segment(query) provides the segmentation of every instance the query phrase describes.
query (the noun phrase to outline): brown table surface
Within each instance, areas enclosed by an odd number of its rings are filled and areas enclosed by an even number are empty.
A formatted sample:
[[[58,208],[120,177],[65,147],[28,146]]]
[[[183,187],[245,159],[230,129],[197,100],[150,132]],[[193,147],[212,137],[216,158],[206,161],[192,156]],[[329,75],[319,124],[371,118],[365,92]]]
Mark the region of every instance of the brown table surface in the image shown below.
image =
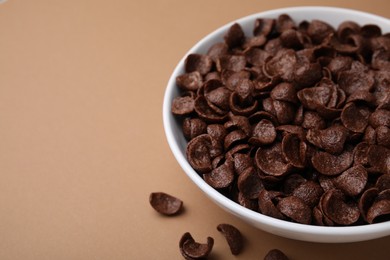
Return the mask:
[[[360,243],[326,244],[302,242],[278,237],[256,229],[224,211],[210,201],[187,177],[176,162],[167,144],[162,123],[162,102],[167,81],[178,61],[194,43],[223,24],[256,12],[293,5],[322,5],[346,7],[362,10],[389,17],[390,1],[277,1],[222,0],[204,1],[166,0],[156,1],[97,0],[63,1],[37,1],[8,0],[0,6],[0,259],[182,259],[177,245],[183,232],[190,231],[196,240],[204,241],[208,235],[216,239],[211,259],[262,259],[268,250],[279,247],[292,259],[388,259],[390,237]],[[148,201],[149,194],[155,191],[164,191],[180,197],[185,203],[185,214],[172,218],[162,217],[151,208]],[[230,223],[238,227],[246,238],[246,248],[237,258],[231,255],[224,239],[215,228],[221,222]]]

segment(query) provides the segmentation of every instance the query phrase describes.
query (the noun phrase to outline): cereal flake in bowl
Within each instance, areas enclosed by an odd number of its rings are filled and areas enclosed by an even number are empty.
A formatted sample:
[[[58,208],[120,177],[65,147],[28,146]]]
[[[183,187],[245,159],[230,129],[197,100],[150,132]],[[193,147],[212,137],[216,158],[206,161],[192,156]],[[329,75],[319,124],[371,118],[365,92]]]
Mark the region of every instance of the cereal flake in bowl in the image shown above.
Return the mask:
[[[248,16],[223,26],[202,39],[182,58],[170,78],[165,94],[163,108],[163,121],[168,142],[175,157],[189,178],[212,200],[227,211],[265,231],[285,237],[304,241],[333,243],[362,241],[390,235],[390,34],[390,20],[375,15],[353,10],[327,7],[294,7],[269,11]]]

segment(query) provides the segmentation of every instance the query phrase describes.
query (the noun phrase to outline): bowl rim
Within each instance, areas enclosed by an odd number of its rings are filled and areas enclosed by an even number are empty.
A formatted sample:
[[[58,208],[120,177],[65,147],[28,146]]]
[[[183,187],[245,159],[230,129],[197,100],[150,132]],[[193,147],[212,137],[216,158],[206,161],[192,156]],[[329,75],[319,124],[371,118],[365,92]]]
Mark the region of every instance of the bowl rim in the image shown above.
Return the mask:
[[[241,23],[248,20],[253,20],[260,17],[269,16],[275,16],[284,13],[291,15],[302,12],[330,12],[340,14],[364,16],[377,22],[388,24],[390,29],[390,19],[374,14],[352,9],[326,6],[295,6],[293,7],[279,8],[251,14],[227,23],[208,34],[192,46],[179,61],[170,77],[164,94],[163,105],[163,125],[169,146],[175,158],[188,177],[208,196],[218,204],[226,209],[235,215],[240,215],[254,223],[258,223],[269,226],[272,229],[281,230],[287,232],[294,232],[302,234],[302,238],[295,238],[293,239],[315,242],[354,242],[367,240],[386,236],[390,234],[390,221],[379,223],[355,226],[339,226],[335,227],[329,226],[321,226],[301,224],[277,219],[248,209],[229,199],[207,184],[190,165],[181,150],[178,143],[175,139],[175,134],[172,127],[175,120],[171,112],[171,104],[173,97],[173,91],[176,86],[175,82],[176,76],[182,73],[184,61],[189,54],[193,53],[217,34],[225,32],[234,23]],[[369,233],[377,235],[361,239],[356,236]],[[306,239],[305,235],[318,236],[316,239]],[[276,234],[278,234],[271,231],[267,231]]]

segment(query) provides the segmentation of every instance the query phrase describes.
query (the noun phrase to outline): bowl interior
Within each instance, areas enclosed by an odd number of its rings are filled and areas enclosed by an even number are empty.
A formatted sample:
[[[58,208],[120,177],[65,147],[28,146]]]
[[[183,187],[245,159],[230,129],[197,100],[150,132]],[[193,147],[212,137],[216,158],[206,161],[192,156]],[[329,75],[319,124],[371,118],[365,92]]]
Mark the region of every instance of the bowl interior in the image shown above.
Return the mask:
[[[298,23],[304,20],[310,21],[314,19],[325,21],[336,28],[342,22],[348,20],[354,21],[361,25],[368,24],[375,24],[379,26],[384,33],[390,32],[390,20],[379,16],[358,11],[347,9],[328,7],[293,7],[268,11],[251,15],[237,20],[223,26],[206,36],[191,48],[180,61],[169,79],[164,98],[163,107],[163,121],[167,139],[170,147],[177,161],[188,176],[207,196],[224,209],[231,213],[261,229],[274,234],[294,239],[315,242],[325,242],[330,243],[363,241],[390,235],[390,221],[382,223],[361,226],[343,227],[324,227],[299,224],[280,220],[252,211],[241,206],[227,198],[206,183],[193,169],[187,161],[185,153],[187,142],[183,135],[179,121],[171,114],[171,105],[173,98],[179,95],[179,91],[175,83],[176,77],[184,72],[184,61],[187,55],[191,53],[206,53],[209,48],[215,43],[223,41],[223,36],[231,25],[236,22],[240,24],[247,36],[252,36],[254,21],[258,18],[276,18],[281,14],[287,14],[291,16],[296,23]]]

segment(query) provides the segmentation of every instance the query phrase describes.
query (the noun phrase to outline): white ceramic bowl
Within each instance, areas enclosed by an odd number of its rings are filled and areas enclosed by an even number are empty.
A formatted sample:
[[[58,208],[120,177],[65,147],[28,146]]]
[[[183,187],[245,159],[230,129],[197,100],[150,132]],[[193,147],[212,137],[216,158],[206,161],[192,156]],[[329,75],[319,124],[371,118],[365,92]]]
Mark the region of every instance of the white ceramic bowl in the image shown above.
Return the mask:
[[[182,133],[181,126],[171,113],[171,104],[174,97],[178,96],[179,92],[176,86],[175,81],[176,77],[184,72],[184,60],[189,53],[206,53],[209,47],[214,43],[223,41],[223,36],[231,25],[235,22],[239,23],[247,36],[251,37],[255,19],[260,18],[275,18],[279,15],[285,13],[291,16],[296,23],[305,20],[309,21],[313,19],[317,19],[322,20],[336,27],[342,22],[348,20],[354,21],[361,25],[368,24],[376,24],[381,27],[383,32],[390,32],[390,20],[382,17],[371,14],[353,10],[329,7],[293,7],[289,8],[278,9],[255,14],[239,19],[223,26],[208,35],[195,44],[181,60],[170,77],[166,90],[163,105],[163,121],[167,139],[171,149],[176,159],[184,171],[193,182],[213,201],[218,205],[227,211],[258,228],[273,234],[293,239],[313,242],[336,243],[363,241],[382,237],[390,235],[390,221],[381,223],[368,225],[347,227],[328,227],[308,225],[294,223],[273,218],[248,209],[232,201],[207,184],[194,170],[190,165],[186,159],[185,151],[187,142]]]

